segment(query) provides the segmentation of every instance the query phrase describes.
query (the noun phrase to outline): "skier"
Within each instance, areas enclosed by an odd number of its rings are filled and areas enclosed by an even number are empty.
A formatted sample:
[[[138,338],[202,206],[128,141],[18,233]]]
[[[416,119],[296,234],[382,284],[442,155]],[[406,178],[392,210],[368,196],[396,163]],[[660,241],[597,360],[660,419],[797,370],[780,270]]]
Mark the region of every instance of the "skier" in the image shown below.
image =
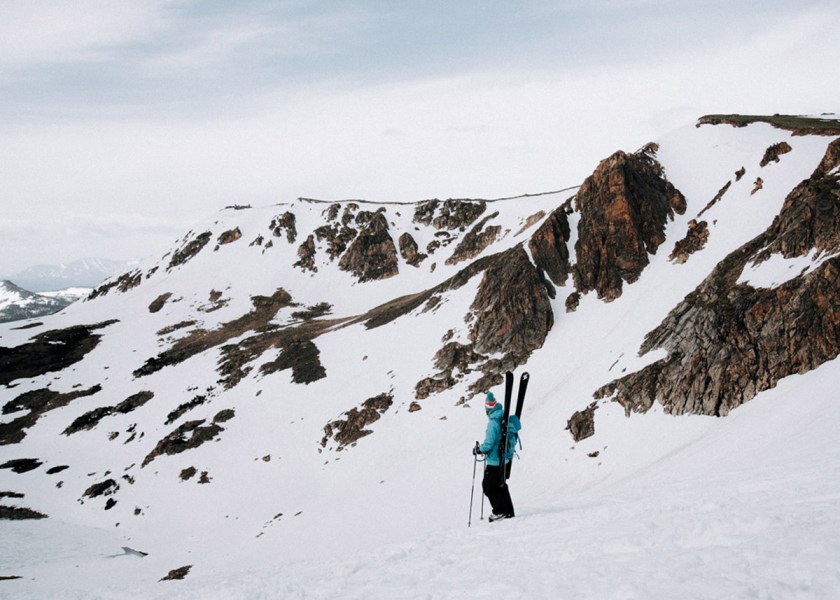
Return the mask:
[[[501,424],[504,414],[504,410],[501,404],[497,402],[492,392],[486,393],[485,410],[488,417],[488,423],[484,442],[479,445],[477,441],[472,453],[486,455],[484,476],[482,482],[482,488],[492,507],[492,513],[489,518],[490,522],[514,517],[514,510],[508,487],[500,470],[505,469],[509,461],[504,461],[499,452],[502,434]]]

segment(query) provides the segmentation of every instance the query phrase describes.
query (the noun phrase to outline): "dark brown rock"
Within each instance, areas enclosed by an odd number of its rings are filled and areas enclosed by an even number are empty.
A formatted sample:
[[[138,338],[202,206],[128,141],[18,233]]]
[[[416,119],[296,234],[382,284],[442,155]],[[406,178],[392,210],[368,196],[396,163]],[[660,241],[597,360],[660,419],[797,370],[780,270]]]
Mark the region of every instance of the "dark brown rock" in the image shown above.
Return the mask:
[[[416,206],[413,221],[427,226],[431,225],[438,229],[463,229],[470,225],[481,216],[486,209],[486,202],[484,201],[450,199],[442,202],[436,199],[420,203]]]
[[[623,282],[634,283],[649,263],[648,254],[654,254],[665,239],[665,225],[676,213],[681,214],[686,210],[685,198],[664,176],[661,165],[654,159],[656,146],[650,145],[635,154],[617,153],[602,162],[593,174],[583,184],[575,197],[575,203],[580,213],[576,250],[577,262],[574,269],[576,288],[583,293],[594,290],[602,300],[611,301],[621,295]]]
[[[708,225],[706,221],[696,222],[693,218],[688,224],[688,230],[684,238],[676,242],[673,250],[668,260],[681,264],[686,262],[690,255],[702,249],[705,245],[709,236]]]
[[[571,202],[569,201],[554,211],[536,231],[529,241],[529,248],[537,267],[543,270],[555,285],[564,286],[571,271],[570,257],[568,245],[571,233],[568,217],[571,211]]]
[[[595,431],[594,424],[594,413],[597,408],[597,403],[593,402],[585,409],[581,411],[576,411],[567,422],[567,428],[576,443],[594,435]]]
[[[565,304],[566,312],[569,313],[576,311],[580,303],[581,295],[579,292],[572,292],[567,298]]]
[[[242,236],[241,230],[238,227],[224,232],[217,238],[217,246],[229,244],[239,240]]]
[[[313,235],[309,235],[305,241],[301,245],[298,249],[297,253],[299,260],[293,265],[304,270],[308,270],[312,272],[317,272],[317,268],[315,264],[316,249]]]
[[[168,574],[158,581],[179,580],[183,580],[189,573],[193,565],[187,565],[185,566],[171,570]]]
[[[701,216],[719,201],[721,200],[724,195],[732,185],[731,179],[722,187],[708,204],[697,214],[698,219]]]
[[[269,227],[274,237],[280,237],[285,230],[287,242],[292,245],[297,239],[296,221],[296,216],[292,213],[288,211],[273,218]]]
[[[767,231],[732,253],[647,336],[641,350],[642,355],[655,348],[664,348],[669,355],[640,371],[609,383],[596,392],[596,398],[611,396],[629,411],[645,412],[656,401],[661,402],[667,411],[675,414],[694,413],[723,416],[788,375],[806,372],[840,355],[840,255],[828,259],[812,271],[794,278],[772,289],[757,288],[737,282],[747,264],[768,257],[770,252],[779,252],[788,257],[805,255],[817,246],[832,253],[837,249],[840,206],[840,182],[830,160],[824,161],[811,177],[797,186],[787,197],[782,211]],[[836,145],[827,155],[837,151]]]
[[[743,165],[740,169],[735,172],[736,180],[736,182],[740,181],[743,176],[745,175],[746,171]]]
[[[205,247],[212,237],[212,232],[206,231],[189,242],[173,254],[167,267],[167,271],[184,264],[194,257]]]
[[[499,216],[499,212],[495,212],[484,218],[465,235],[455,249],[452,255],[444,263],[448,265],[452,265],[473,258],[482,252],[494,242],[498,239],[502,227],[497,225],[485,227],[488,221]]]
[[[171,291],[160,295],[149,305],[148,309],[150,313],[156,313],[160,311],[172,295]]]
[[[352,273],[362,282],[390,278],[398,273],[398,264],[397,251],[389,232],[387,220],[382,212],[371,213],[364,211],[357,216],[357,223],[362,224],[362,229],[339,260],[339,268]]]
[[[63,394],[44,388],[27,392],[8,402],[3,407],[2,414],[10,414],[22,411],[27,411],[25,415],[18,416],[9,422],[0,422],[0,445],[17,444],[25,438],[27,429],[33,427],[41,416],[52,410],[66,406],[75,399],[92,395],[101,391],[101,386],[97,385],[86,390]]]
[[[553,323],[553,316],[548,295],[535,266],[531,263],[525,250],[520,246],[515,247],[497,256],[484,273],[477,295],[471,307],[476,316],[469,332],[469,337],[476,353],[483,354],[501,353],[512,357],[521,364],[532,352],[542,346]]]
[[[206,442],[214,440],[224,429],[218,422],[214,421],[205,426],[205,419],[186,422],[159,441],[155,448],[146,456],[142,464],[143,468],[160,455],[174,455],[198,447]]]
[[[89,294],[88,299],[91,300],[106,294],[115,288],[120,292],[124,293],[138,286],[143,282],[142,273],[138,270],[134,270],[121,275],[117,279],[107,282],[95,289]]]
[[[41,466],[43,464],[39,459],[33,458],[24,458],[20,459],[15,459],[9,460],[2,464],[0,464],[0,469],[9,469],[16,473],[20,474],[34,470]]]
[[[331,437],[338,445],[336,449],[340,451],[349,446],[356,443],[359,439],[372,433],[367,427],[378,420],[391,406],[393,402],[393,395],[383,393],[363,401],[361,408],[354,408],[344,413],[341,418],[327,424],[324,428],[325,434],[320,443],[324,448]]]
[[[764,167],[771,162],[779,163],[781,155],[792,151],[791,145],[784,141],[779,143],[774,144],[767,148],[759,166]]]
[[[428,255],[424,253],[419,252],[418,246],[412,235],[406,232],[401,235],[398,241],[399,245],[400,254],[405,261],[411,266],[418,267]]]
[[[752,191],[751,190],[751,195],[753,195],[762,189],[763,189],[763,180],[761,177],[757,177],[754,183],[754,187]]]

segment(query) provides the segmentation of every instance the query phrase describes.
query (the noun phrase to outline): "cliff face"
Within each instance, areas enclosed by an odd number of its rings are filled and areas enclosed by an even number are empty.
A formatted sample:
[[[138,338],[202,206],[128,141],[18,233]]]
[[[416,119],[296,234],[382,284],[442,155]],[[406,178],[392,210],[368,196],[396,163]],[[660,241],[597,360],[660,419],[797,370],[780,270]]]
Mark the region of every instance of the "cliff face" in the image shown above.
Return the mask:
[[[840,354],[840,240],[840,139],[830,145],[825,158],[810,178],[799,184],[787,197],[781,212],[765,232],[731,254],[646,337],[641,354],[660,347],[668,351],[668,356],[642,370],[610,382],[595,393],[596,398],[611,396],[629,411],[645,412],[658,400],[671,414],[696,413],[722,416],[763,390],[773,387],[782,377],[811,370]],[[741,281],[749,264],[757,267],[776,254],[788,259],[805,256],[812,252],[825,258],[806,267],[804,272],[773,288],[755,287]]]
[[[665,178],[661,165],[655,159],[656,145],[651,144],[634,154],[618,152],[600,163],[593,175],[586,179],[575,198],[575,205],[580,214],[576,252],[577,260],[574,270],[576,288],[583,293],[595,290],[599,298],[609,302],[621,295],[623,282],[634,283],[649,263],[648,254],[654,254],[665,239],[664,229],[668,220],[673,219],[674,213],[682,214],[686,207],[685,197]]]

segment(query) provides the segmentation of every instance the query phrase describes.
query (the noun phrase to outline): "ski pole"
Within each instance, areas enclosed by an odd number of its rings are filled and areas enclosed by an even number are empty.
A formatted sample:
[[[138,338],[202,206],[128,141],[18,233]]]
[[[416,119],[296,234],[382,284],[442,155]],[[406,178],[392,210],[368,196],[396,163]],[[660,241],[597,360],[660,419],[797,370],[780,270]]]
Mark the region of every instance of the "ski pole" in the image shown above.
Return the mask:
[[[475,480],[476,469],[478,461],[477,454],[474,457],[474,464],[472,484],[470,502],[469,516],[468,523],[468,527],[472,526],[471,525],[471,520],[473,501],[474,496]],[[483,517],[483,502],[482,504],[482,519]]]

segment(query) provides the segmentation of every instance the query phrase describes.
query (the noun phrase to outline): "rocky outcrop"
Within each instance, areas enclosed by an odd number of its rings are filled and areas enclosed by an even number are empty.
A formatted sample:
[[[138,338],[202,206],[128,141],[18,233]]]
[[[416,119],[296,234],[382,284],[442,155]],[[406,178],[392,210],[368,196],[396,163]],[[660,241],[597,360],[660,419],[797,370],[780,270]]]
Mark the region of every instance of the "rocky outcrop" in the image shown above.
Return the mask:
[[[340,451],[347,447],[355,444],[359,439],[372,433],[367,427],[380,419],[382,415],[393,405],[393,395],[386,393],[382,393],[363,402],[360,408],[354,408],[344,413],[342,417],[327,424],[324,428],[325,434],[320,443],[321,447],[325,447],[331,438],[337,443],[336,451]]]
[[[486,209],[486,201],[464,200],[456,200],[450,199],[442,202],[437,199],[419,203],[416,207],[413,221],[427,226],[432,226],[438,229],[463,230],[477,220]]]
[[[241,230],[237,227],[233,229],[226,231],[219,235],[217,239],[215,250],[218,250],[220,246],[229,244],[239,240],[242,236]]]
[[[837,169],[838,141],[831,145],[824,161],[811,177],[797,186],[788,196],[781,212],[767,231],[731,254],[719,264],[700,286],[675,307],[662,323],[646,336],[641,354],[660,347],[668,351],[668,356],[639,371],[609,383],[596,392],[596,398],[612,397],[630,411],[645,412],[658,400],[671,414],[694,413],[722,416],[786,376],[811,370],[840,355],[840,257],[836,254],[811,271],[773,288],[757,288],[737,282],[748,263],[760,261],[775,252],[787,257],[803,256],[814,249],[833,254],[840,248],[840,183]]]
[[[363,211],[358,214],[356,220],[362,229],[339,261],[339,268],[354,274],[360,282],[383,279],[394,276],[398,273],[398,261],[396,248],[389,232],[387,220],[382,212],[378,211],[374,213]]]
[[[309,235],[306,240],[297,250],[297,253],[299,260],[293,264],[296,267],[313,272],[317,272],[317,268],[315,264],[316,248],[313,235]]]
[[[216,438],[225,429],[220,425],[234,417],[234,412],[231,408],[218,412],[211,422],[205,426],[206,419],[196,420],[186,422],[159,441],[156,446],[145,458],[141,466],[145,467],[156,458],[162,455],[174,455],[197,447]]]
[[[690,255],[702,249],[705,245],[709,236],[708,223],[705,221],[698,222],[693,219],[688,222],[688,230],[686,236],[682,239],[676,242],[673,250],[669,257],[670,261],[680,264],[685,263],[688,259]]]
[[[474,351],[480,354],[491,354],[498,353],[507,356],[517,364],[522,364],[531,353],[542,346],[554,322],[549,297],[536,268],[531,262],[522,246],[516,246],[498,256],[484,273],[478,292],[471,306],[475,319],[470,328],[469,339],[473,343]]]
[[[594,435],[595,431],[594,422],[594,413],[597,408],[597,403],[593,402],[585,409],[581,411],[576,411],[567,422],[567,429],[570,433],[576,443]]]
[[[285,232],[288,243],[292,244],[297,240],[296,219],[294,214],[288,211],[273,218],[269,226],[273,236],[275,237],[279,237]]]
[[[6,385],[18,379],[31,378],[48,373],[60,371],[81,360],[98,345],[102,335],[93,332],[118,322],[112,320],[92,325],[79,325],[57,330],[51,330],[35,336],[30,342],[14,347],[0,347],[0,385]]]
[[[752,191],[751,190],[751,195],[753,195],[762,189],[763,189],[763,185],[764,181],[761,177],[757,177],[754,183],[754,187]]]
[[[732,181],[730,180],[723,186],[706,206],[698,213],[697,218],[701,216],[719,201],[721,200],[724,195],[728,190],[731,187]],[[739,178],[738,173],[736,173],[736,182]]]
[[[420,252],[417,244],[412,235],[406,232],[400,235],[400,237],[398,241],[399,245],[400,254],[407,264],[415,267],[419,267],[423,260],[428,257],[428,255]]]
[[[529,241],[529,248],[537,267],[544,271],[555,285],[564,286],[571,271],[570,256],[568,245],[571,233],[568,216],[572,211],[570,200],[554,211],[536,231]]]
[[[795,135],[823,135],[836,136],[840,135],[840,120],[821,117],[812,117],[775,114],[771,116],[730,114],[726,115],[720,114],[702,116],[695,126],[727,124],[737,127],[743,127],[753,123],[763,122],[771,125],[776,128],[790,131]]]
[[[148,307],[149,312],[154,314],[160,311],[172,295],[172,292],[166,292],[157,297]]]
[[[167,271],[184,264],[194,257],[205,247],[212,237],[212,232],[206,231],[195,238],[178,250],[174,252],[167,267]]]
[[[583,184],[575,197],[575,204],[580,213],[576,250],[577,262],[574,269],[576,288],[583,293],[595,290],[599,298],[609,302],[621,295],[623,282],[633,283],[649,263],[648,254],[654,254],[665,239],[664,229],[668,220],[673,219],[674,213],[682,214],[686,207],[685,198],[664,176],[661,165],[654,159],[656,146],[650,145],[634,154],[618,152],[602,162],[593,174]]]
[[[85,430],[89,430],[96,426],[104,418],[116,414],[126,414],[142,406],[154,397],[154,393],[150,391],[144,391],[134,394],[115,406],[105,406],[94,409],[85,413],[74,420],[72,424],[65,429],[62,433],[68,435]]]
[[[260,368],[260,372],[264,375],[289,369],[292,371],[292,380],[296,383],[308,384],[326,377],[326,371],[320,361],[320,351],[314,343],[307,339],[294,339],[283,342],[280,355],[273,361],[263,364]]]
[[[107,294],[114,288],[123,293],[140,285],[143,279],[142,274],[139,270],[134,270],[120,275],[117,279],[109,281],[96,288],[88,295],[88,301]]]
[[[495,212],[484,218],[465,235],[455,249],[452,255],[444,263],[448,265],[453,265],[475,257],[497,240],[502,227],[497,225],[485,227],[488,221],[499,216],[499,212]]]
[[[765,153],[760,163],[760,167],[764,167],[771,162],[779,163],[781,155],[792,151],[792,147],[787,142],[783,141],[772,145],[766,149]]]

